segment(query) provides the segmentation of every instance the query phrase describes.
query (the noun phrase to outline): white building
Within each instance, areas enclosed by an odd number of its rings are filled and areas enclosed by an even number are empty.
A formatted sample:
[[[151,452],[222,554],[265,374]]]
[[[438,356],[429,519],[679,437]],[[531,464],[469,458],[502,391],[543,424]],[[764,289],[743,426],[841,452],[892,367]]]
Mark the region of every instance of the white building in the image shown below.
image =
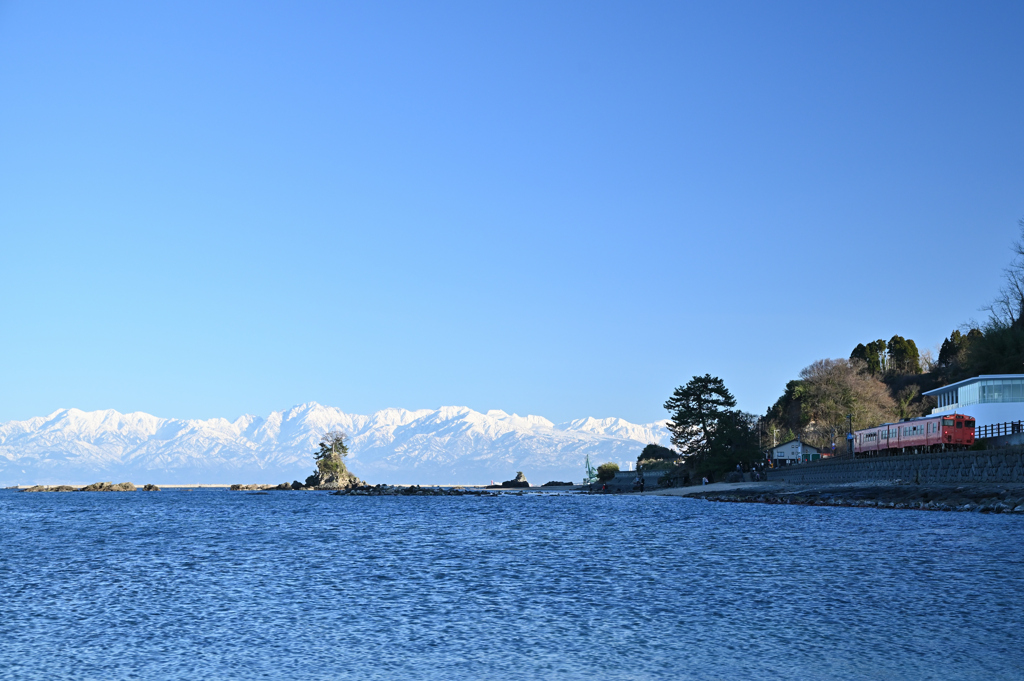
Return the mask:
[[[1003,375],[981,375],[923,393],[937,397],[938,406],[932,410],[932,414],[939,414],[956,412],[973,417],[979,427],[1020,421],[1024,420],[1024,374],[1007,374]]]
[[[791,440],[774,447],[769,452],[769,458],[779,463],[783,463],[787,464],[795,462],[816,460],[820,458],[820,450],[799,440]]]

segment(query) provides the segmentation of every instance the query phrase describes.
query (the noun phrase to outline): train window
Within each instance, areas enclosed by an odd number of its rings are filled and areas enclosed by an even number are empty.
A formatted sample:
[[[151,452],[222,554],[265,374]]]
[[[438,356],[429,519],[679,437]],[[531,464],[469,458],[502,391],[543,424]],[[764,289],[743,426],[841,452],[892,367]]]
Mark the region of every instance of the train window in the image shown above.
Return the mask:
[[[963,422],[961,421],[957,421],[956,424],[956,428],[963,428]]]
[[[975,421],[973,420],[966,420],[963,425],[967,428],[974,428],[975,426]]]
[[[955,424],[954,423],[953,419],[942,419],[942,425],[945,427],[951,427]]]

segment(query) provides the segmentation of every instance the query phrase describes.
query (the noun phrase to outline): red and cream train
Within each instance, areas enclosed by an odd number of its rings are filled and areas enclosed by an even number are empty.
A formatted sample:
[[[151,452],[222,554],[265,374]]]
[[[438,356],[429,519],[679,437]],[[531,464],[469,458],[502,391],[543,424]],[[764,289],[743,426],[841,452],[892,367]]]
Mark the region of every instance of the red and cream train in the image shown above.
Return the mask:
[[[878,456],[901,453],[926,452],[961,449],[971,446],[975,441],[975,418],[961,414],[943,414],[933,416],[910,419],[854,432],[854,455]]]

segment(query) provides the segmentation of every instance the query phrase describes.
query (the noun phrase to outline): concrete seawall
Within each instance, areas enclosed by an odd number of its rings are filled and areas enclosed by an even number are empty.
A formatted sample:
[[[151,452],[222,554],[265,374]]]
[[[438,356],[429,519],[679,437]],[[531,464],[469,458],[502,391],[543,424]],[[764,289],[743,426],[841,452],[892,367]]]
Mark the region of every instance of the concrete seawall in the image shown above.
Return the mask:
[[[868,481],[896,481],[927,483],[980,483],[984,482],[1003,483],[1024,483],[1024,447],[1012,446],[992,450],[902,455],[861,459],[828,460],[797,465],[769,472],[768,481],[804,484],[832,484]]]
[[[614,478],[606,483],[610,492],[632,492],[637,476],[637,471],[620,471],[616,473]],[[660,479],[667,471],[647,471],[644,475],[646,489],[654,489],[658,487]],[[600,489],[603,483],[599,482],[594,485],[594,489]]]

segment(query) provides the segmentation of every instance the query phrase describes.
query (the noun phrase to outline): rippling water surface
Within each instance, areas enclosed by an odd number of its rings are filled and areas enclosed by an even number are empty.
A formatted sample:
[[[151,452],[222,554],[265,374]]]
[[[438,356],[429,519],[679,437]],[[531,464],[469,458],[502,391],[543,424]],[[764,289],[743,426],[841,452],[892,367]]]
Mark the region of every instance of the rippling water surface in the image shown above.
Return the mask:
[[[0,500],[0,678],[23,679],[384,679],[622,678],[627,679],[1024,679],[1024,518],[1014,516],[710,503],[680,498],[557,495],[351,498],[297,491],[258,495],[226,491],[38,494],[2,491]]]

